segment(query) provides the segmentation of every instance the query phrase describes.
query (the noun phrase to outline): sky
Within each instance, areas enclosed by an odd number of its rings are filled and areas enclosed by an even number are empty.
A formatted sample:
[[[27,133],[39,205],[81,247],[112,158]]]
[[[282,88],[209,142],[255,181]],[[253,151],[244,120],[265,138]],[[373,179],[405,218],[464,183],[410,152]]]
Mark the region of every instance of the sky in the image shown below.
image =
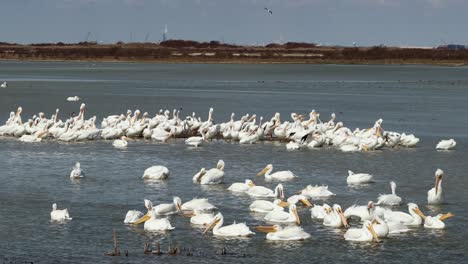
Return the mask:
[[[200,41],[218,40],[223,42],[248,45],[290,41],[319,43],[323,45],[368,46],[383,44],[389,46],[436,46],[451,43],[468,44],[468,36],[466,28],[468,24],[468,0],[0,0],[0,41],[23,43],[58,42],[76,42],[90,40],[106,43],[138,41],[146,40],[156,42],[161,41],[164,25],[168,26],[168,37],[172,39],[188,39]],[[269,8],[274,14],[267,13],[265,7]]]

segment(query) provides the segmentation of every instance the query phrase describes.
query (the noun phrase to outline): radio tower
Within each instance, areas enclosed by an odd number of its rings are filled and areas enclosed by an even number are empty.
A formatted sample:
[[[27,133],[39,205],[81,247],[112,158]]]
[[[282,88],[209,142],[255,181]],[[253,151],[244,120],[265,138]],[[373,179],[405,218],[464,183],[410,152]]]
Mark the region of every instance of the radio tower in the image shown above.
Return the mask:
[[[166,24],[165,26],[162,37],[162,41],[166,41],[167,39],[167,35],[168,31],[167,26]]]

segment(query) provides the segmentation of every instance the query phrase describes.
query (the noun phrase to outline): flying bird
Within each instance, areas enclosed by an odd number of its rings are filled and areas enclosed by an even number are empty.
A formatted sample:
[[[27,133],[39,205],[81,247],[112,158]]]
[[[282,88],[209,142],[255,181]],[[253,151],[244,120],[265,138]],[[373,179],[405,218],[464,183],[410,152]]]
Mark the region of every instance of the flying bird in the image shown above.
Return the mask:
[[[263,8],[271,15],[274,13],[269,9],[267,7]]]

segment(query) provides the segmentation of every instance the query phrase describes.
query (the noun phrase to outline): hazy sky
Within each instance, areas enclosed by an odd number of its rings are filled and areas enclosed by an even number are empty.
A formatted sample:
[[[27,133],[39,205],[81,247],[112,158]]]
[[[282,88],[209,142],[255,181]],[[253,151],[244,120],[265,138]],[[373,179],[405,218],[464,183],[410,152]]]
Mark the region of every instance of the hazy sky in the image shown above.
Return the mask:
[[[448,43],[459,43],[468,44],[468,0],[0,0],[0,41],[25,43],[38,42],[76,42],[85,40],[87,32],[91,32],[90,40],[107,42],[126,41],[143,41],[147,36],[149,41],[159,41],[165,24],[168,24],[169,38],[180,39],[190,39],[202,41],[215,40],[241,44],[266,43],[278,41],[303,41],[327,44],[352,45],[353,41],[360,45],[367,45],[432,46]],[[271,8],[273,16],[266,12],[263,7]]]

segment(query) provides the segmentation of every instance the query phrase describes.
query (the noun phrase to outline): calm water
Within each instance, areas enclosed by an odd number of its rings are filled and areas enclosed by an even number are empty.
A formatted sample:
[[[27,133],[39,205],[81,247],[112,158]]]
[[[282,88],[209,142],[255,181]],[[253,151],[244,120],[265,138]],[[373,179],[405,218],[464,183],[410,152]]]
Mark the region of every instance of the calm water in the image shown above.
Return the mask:
[[[168,263],[244,263],[332,261],[337,262],[406,262],[461,263],[467,261],[468,246],[463,242],[468,236],[467,186],[468,128],[468,68],[449,68],[414,66],[215,65],[102,64],[80,63],[34,63],[0,62],[0,80],[9,81],[9,88],[0,90],[0,123],[7,119],[10,111],[21,105],[24,109],[23,120],[42,110],[49,116],[59,107],[63,117],[78,109],[79,104],[65,102],[66,97],[76,95],[82,97],[88,108],[87,116],[96,115],[100,119],[104,116],[138,108],[152,114],[160,109],[181,109],[184,116],[194,112],[207,114],[209,107],[214,107],[216,121],[226,121],[232,111],[240,116],[247,112],[271,117],[274,112],[281,112],[286,120],[290,112],[307,113],[314,108],[327,118],[332,111],[349,127],[370,127],[379,116],[384,119],[383,127],[388,130],[414,133],[422,139],[417,148],[388,150],[366,153],[342,153],[333,149],[287,151],[282,143],[265,143],[241,146],[236,143],[215,141],[196,149],[187,148],[181,140],[160,144],[147,141],[131,141],[128,150],[117,150],[107,141],[68,144],[55,142],[24,144],[12,139],[0,139],[0,256],[5,263],[40,262],[134,263],[164,261]],[[192,228],[187,218],[173,216],[170,220],[177,229],[167,233],[151,234],[122,223],[128,209],[144,210],[143,199],[147,198],[156,203],[172,201],[172,196],[177,195],[184,201],[197,197],[206,197],[220,209],[229,225],[235,220],[252,226],[264,224],[259,216],[248,212],[248,206],[252,200],[247,196],[235,196],[224,190],[232,183],[251,178],[259,185],[273,187],[277,185],[254,175],[267,163],[273,163],[277,169],[290,169],[301,178],[285,184],[286,195],[291,195],[309,184],[325,184],[338,195],[327,203],[339,203],[344,209],[355,203],[364,204],[389,190],[388,181],[397,181],[397,193],[408,202],[416,202],[427,215],[450,211],[457,216],[447,221],[447,229],[439,231],[417,228],[406,234],[383,239],[381,243],[351,243],[343,240],[343,231],[323,227],[321,223],[310,219],[309,210],[302,208],[300,214],[304,229],[312,234],[312,238],[303,242],[269,242],[261,232],[249,239],[227,240],[201,235],[201,230]],[[220,157],[226,162],[226,185],[208,187],[192,185],[191,178],[201,167],[213,168]],[[426,192],[432,187],[434,171],[439,167],[447,173],[443,182],[447,203],[436,207],[426,206]],[[160,242],[164,250],[171,244],[193,249],[194,256],[145,256],[142,249],[145,242],[153,243]],[[145,168],[158,164],[167,166],[171,171],[169,181],[162,183],[147,183],[140,179]],[[346,186],[347,169],[374,174],[376,183],[358,188]],[[52,202],[68,208],[73,220],[65,224],[49,223]],[[439,152],[433,149],[439,139],[453,137],[458,141],[457,150],[449,152]],[[103,252],[112,250],[112,229],[117,233],[120,251],[129,250],[129,257],[106,257]],[[79,181],[70,181],[68,176],[74,161],[80,161],[88,177]],[[224,246],[229,254],[225,256],[217,254]]]

